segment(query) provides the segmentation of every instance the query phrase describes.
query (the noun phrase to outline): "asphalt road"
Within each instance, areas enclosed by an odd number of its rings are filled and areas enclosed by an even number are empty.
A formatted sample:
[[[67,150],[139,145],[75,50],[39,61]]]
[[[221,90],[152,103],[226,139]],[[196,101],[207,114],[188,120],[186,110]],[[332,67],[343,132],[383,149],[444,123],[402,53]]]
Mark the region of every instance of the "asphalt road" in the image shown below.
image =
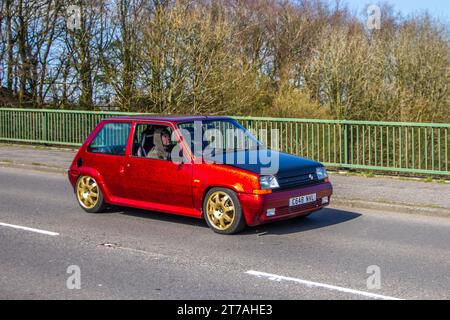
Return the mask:
[[[364,210],[327,209],[308,217],[247,229],[244,233],[233,236],[222,236],[214,233],[200,220],[132,209],[114,208],[103,214],[91,215],[80,210],[65,175],[0,168],[0,299],[299,299],[367,299],[380,298],[419,299],[450,299],[450,219]],[[71,274],[67,273],[68,267],[74,265],[80,268],[81,289],[68,289],[66,283]],[[376,265],[380,271],[380,289],[367,288],[367,267]],[[54,232],[58,235],[40,233],[17,228],[25,227]]]

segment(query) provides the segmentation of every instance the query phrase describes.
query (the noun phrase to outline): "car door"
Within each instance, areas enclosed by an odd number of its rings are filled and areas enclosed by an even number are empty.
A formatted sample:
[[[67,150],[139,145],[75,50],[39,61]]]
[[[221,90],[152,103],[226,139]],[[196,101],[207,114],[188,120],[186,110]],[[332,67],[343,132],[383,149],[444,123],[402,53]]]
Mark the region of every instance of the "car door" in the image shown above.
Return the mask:
[[[149,126],[153,128],[153,132],[159,128],[164,128],[173,132],[173,128],[168,123],[162,122],[144,122],[142,123],[136,123],[133,136],[133,147],[127,159],[125,170],[127,194],[127,198],[131,200],[144,201],[149,205],[154,204],[158,206],[166,206],[168,210],[171,207],[177,207],[192,208],[193,204],[192,185],[192,172],[193,168],[191,163],[185,163],[175,162],[169,159],[160,159],[152,158],[150,150],[138,150],[144,145],[149,145],[149,148],[154,147],[154,141],[142,141],[142,139],[156,139]],[[173,146],[180,145],[180,141],[173,141]]]

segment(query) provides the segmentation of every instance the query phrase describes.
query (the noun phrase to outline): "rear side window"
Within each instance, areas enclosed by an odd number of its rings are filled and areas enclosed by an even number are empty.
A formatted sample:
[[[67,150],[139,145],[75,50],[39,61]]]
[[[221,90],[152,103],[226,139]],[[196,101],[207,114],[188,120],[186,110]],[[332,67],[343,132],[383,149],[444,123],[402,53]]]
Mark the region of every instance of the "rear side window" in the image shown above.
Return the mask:
[[[112,122],[110,123],[106,123],[98,133],[92,141],[88,148],[89,152],[105,154],[116,155],[124,155],[126,149],[129,133],[130,133],[131,123],[118,122],[116,123]]]

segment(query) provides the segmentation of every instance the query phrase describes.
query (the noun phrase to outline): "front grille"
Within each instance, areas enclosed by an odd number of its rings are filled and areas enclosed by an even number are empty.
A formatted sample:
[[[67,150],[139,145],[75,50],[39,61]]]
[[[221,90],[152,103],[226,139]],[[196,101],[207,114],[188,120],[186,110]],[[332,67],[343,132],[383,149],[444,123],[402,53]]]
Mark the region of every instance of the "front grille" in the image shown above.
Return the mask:
[[[311,186],[319,184],[321,181],[317,179],[317,175],[314,173],[308,173],[310,174],[305,174],[299,175],[280,178],[277,179],[280,186],[281,187],[277,190],[283,190],[295,188],[300,187]]]

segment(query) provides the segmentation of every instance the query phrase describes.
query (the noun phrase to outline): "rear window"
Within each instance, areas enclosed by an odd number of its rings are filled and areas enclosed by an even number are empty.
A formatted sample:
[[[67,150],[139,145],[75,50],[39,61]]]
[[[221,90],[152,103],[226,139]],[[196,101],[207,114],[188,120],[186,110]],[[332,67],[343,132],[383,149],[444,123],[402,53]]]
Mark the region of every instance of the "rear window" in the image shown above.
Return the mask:
[[[124,155],[126,149],[129,133],[130,133],[131,123],[121,122],[113,123],[115,122],[111,122],[105,124],[95,137],[89,146],[88,149],[89,152],[104,154],[117,155]]]

